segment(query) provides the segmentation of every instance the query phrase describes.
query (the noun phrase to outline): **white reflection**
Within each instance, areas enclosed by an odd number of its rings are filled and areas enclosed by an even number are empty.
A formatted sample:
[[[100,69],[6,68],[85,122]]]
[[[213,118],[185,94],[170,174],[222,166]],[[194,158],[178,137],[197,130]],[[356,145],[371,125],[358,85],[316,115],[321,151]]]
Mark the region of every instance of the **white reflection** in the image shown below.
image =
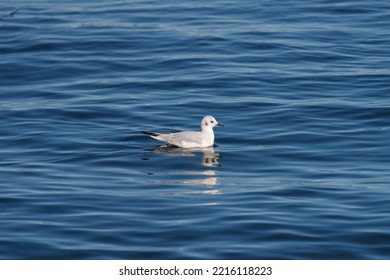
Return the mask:
[[[159,146],[154,149],[154,152],[168,156],[172,157],[176,156],[185,157],[195,157],[197,153],[202,153],[200,164],[204,167],[211,168],[220,166],[218,161],[220,154],[216,152],[213,147],[205,148],[190,148],[192,149],[175,148],[164,146]],[[218,185],[218,178],[216,170],[208,169],[201,171],[189,171],[171,172],[167,174],[190,176],[201,176],[202,178],[193,179],[173,180],[155,180],[154,183],[165,183],[187,185],[202,185],[208,187],[213,187]],[[217,194],[221,192],[215,188],[211,190],[204,190],[197,192],[190,192],[192,193]]]
[[[203,148],[189,148],[191,149],[185,148],[187,149],[181,148],[175,148],[164,146],[159,146],[154,149],[155,152],[166,155],[167,156],[179,156],[188,157],[195,156],[197,152],[198,153],[202,153],[201,162],[202,165],[206,167],[216,167],[220,166],[218,160],[220,156],[220,154],[216,152],[215,151],[213,147]]]

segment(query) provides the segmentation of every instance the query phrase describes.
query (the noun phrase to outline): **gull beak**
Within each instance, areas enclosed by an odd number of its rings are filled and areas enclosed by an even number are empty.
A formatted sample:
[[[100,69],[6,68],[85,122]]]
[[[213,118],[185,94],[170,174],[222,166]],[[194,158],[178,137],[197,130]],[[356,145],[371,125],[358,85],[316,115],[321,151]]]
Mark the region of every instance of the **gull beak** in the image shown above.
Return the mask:
[[[216,125],[218,126],[222,126],[223,128],[224,124],[220,123],[217,123]]]

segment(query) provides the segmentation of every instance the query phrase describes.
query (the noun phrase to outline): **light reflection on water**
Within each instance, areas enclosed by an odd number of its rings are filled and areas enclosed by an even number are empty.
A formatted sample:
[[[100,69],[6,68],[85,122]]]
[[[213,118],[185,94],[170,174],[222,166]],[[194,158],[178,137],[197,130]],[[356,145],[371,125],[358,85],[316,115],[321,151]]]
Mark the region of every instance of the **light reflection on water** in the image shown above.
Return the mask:
[[[220,167],[220,163],[218,161],[221,155],[212,147],[204,148],[193,148],[189,149],[170,147],[163,146],[159,146],[153,149],[153,153],[161,154],[168,157],[196,157],[196,154],[201,153],[200,166],[208,168],[201,171],[184,171],[170,172],[166,174],[172,175],[176,176],[169,176],[175,178],[175,179],[163,180],[153,180],[152,183],[168,184],[191,185],[201,185],[209,187],[213,187],[219,185],[218,175],[216,170],[211,168]],[[210,194],[216,194],[220,193],[220,190],[206,190],[199,193]],[[184,179],[177,179],[176,178],[181,176],[185,176],[193,178],[195,175],[203,178],[192,179],[188,178]]]

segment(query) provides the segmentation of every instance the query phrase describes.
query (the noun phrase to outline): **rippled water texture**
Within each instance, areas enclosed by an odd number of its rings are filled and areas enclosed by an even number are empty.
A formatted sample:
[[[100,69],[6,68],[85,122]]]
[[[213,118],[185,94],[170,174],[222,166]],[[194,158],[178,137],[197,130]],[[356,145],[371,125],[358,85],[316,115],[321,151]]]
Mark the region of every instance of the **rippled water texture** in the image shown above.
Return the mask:
[[[0,258],[5,259],[389,259],[390,255],[390,48],[390,5],[388,1],[282,1],[184,1],[59,1],[38,0],[34,1],[1,1],[0,9]],[[139,131],[197,130],[204,115],[212,115],[226,127],[215,128],[216,146],[205,149],[183,149],[158,147],[159,143]]]

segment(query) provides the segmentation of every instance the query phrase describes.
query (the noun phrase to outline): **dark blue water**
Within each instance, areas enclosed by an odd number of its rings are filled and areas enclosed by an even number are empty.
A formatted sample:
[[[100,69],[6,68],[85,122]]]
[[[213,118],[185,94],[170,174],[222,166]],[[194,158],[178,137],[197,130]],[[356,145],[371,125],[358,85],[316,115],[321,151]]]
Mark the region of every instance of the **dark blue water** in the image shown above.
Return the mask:
[[[87,1],[1,1],[0,9],[0,138],[0,258],[5,259],[390,259],[390,3],[386,1],[275,1],[271,0],[161,1]],[[216,147],[204,150],[158,149],[158,142],[141,134],[140,130],[197,130],[203,115],[212,115],[226,126],[216,129]]]

